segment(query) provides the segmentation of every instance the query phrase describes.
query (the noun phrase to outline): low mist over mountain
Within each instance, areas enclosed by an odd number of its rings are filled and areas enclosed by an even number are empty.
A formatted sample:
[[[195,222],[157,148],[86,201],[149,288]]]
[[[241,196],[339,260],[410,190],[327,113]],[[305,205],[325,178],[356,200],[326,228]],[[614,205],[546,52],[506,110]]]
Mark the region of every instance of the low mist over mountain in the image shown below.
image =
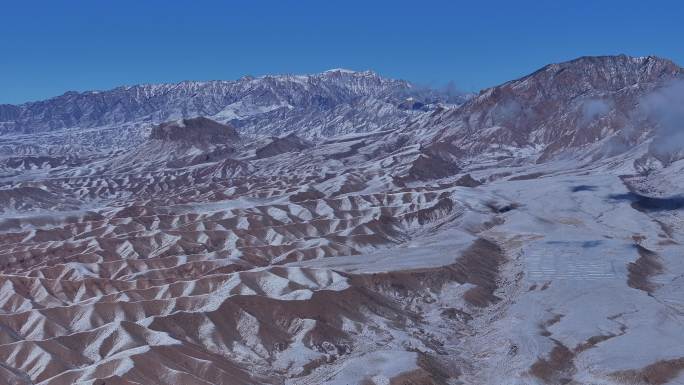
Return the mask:
[[[408,131],[420,130],[431,141],[438,141],[473,155],[497,149],[503,155],[511,155],[520,150],[538,151],[542,160],[562,152],[580,154],[591,152],[600,155],[609,155],[628,150],[652,136],[656,121],[644,113],[644,99],[684,77],[684,70],[669,60],[653,57],[630,57],[624,56],[585,57],[564,63],[549,65],[527,76],[481,92],[462,106],[423,116],[407,128]]]
[[[684,238],[684,69],[666,58],[619,56],[583,57],[545,68],[470,96],[426,88],[365,71],[332,70],[312,75],[277,75],[235,80],[128,86],[107,91],[71,92],[45,101],[0,106],[0,385],[118,384],[122,385],[291,384],[373,385],[530,384],[664,385],[684,379],[684,264],[682,257]]]

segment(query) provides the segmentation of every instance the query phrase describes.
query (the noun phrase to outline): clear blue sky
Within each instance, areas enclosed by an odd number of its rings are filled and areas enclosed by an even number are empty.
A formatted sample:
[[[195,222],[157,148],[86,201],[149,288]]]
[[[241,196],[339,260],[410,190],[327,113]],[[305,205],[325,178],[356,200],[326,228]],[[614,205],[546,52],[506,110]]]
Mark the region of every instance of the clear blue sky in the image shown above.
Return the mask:
[[[684,1],[510,1],[411,1],[245,0],[241,1],[49,0],[0,0],[0,103],[19,103],[59,95],[68,90],[108,89],[118,85],[154,82],[174,82],[184,80],[234,79],[246,74],[259,75],[270,73],[309,73],[337,67],[361,70],[372,69],[384,75],[406,79],[427,85],[440,85],[452,80],[463,90],[474,91],[526,74],[545,64],[570,59],[578,56],[623,53],[634,55],[657,54],[684,64]]]

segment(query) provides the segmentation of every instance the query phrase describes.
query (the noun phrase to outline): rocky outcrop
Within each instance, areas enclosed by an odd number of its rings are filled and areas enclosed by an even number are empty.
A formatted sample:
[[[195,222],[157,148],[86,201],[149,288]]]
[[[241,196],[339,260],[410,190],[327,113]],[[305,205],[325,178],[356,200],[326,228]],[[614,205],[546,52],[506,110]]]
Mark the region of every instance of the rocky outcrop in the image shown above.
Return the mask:
[[[313,146],[310,142],[301,139],[294,134],[292,134],[282,137],[273,137],[269,143],[256,150],[256,158],[265,158],[289,152],[300,151]]]
[[[210,119],[203,117],[185,119],[163,123],[153,128],[149,137],[150,139],[157,140],[172,141],[194,143],[226,144],[238,140],[239,136],[236,130],[229,125],[219,123]]]

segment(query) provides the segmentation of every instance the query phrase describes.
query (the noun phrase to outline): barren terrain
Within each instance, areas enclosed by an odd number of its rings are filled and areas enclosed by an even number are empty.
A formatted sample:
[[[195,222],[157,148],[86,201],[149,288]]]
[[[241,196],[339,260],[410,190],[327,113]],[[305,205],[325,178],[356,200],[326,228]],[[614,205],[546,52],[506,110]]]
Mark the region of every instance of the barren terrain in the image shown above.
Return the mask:
[[[682,69],[661,58],[590,57],[548,66],[524,78],[454,101],[442,95],[412,91],[409,83],[341,70],[305,77],[269,77],[226,83],[147,86],[110,91],[126,95],[127,114],[97,105],[75,120],[66,115],[76,107],[86,111],[93,95],[85,93],[17,107],[17,115],[3,117],[0,146],[0,385],[358,384],[362,385],[535,384],[655,385],[684,383],[684,262],[682,258],[684,163],[682,154],[657,144],[667,132],[650,105],[680,81]],[[62,119],[51,125],[45,111],[63,111]]]

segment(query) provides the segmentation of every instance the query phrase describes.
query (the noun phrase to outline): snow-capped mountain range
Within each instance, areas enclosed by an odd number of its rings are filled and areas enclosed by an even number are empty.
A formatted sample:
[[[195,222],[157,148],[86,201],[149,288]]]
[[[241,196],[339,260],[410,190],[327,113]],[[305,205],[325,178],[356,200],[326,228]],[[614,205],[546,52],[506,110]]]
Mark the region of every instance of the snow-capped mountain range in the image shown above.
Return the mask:
[[[309,76],[269,76],[236,80],[124,87],[102,92],[71,93],[42,102],[1,107],[0,164],[0,385],[116,384],[121,385],[257,385],[664,385],[684,382],[684,150],[684,86],[681,67],[663,58],[620,56],[586,57],[553,65],[467,98],[422,88],[367,72],[336,70]]]
[[[69,92],[51,99],[19,105],[0,105],[0,134],[21,133],[26,134],[99,128],[106,133],[106,128],[113,126],[147,128],[165,121],[201,116],[209,117],[221,122],[231,122],[247,135],[280,135],[294,132],[301,136],[311,138],[377,130],[400,122],[413,114],[414,109],[425,110],[427,105],[462,103],[465,97],[413,85],[407,81],[384,78],[371,71],[359,72],[338,69],[312,75],[283,75],[243,78],[233,81],[186,81],[174,84],[149,84],[120,87],[107,91]],[[115,133],[111,133],[113,146],[120,142]]]

